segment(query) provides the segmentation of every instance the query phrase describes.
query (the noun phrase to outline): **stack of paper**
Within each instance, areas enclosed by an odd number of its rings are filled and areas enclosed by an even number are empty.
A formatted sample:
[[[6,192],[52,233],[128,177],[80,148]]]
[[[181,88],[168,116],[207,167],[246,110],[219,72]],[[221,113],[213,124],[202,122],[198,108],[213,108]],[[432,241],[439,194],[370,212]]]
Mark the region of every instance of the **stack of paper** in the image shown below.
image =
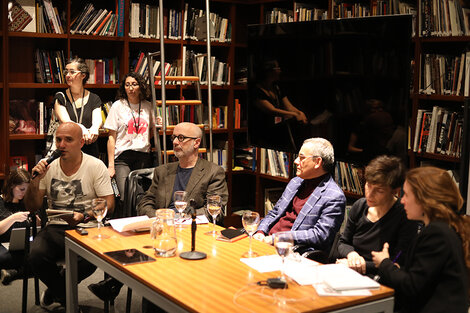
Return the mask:
[[[379,288],[380,284],[372,279],[366,276],[364,276],[342,264],[329,264],[327,265],[319,266],[318,268],[320,279],[324,280],[324,283],[333,289],[341,291],[343,290],[366,289],[370,289]]]

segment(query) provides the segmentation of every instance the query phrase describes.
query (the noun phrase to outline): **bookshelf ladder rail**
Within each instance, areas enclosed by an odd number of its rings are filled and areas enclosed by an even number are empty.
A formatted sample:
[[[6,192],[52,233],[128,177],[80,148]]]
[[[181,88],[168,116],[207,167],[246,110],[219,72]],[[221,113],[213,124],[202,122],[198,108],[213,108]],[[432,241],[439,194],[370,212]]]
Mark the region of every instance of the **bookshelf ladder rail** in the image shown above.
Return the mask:
[[[213,127],[212,122],[212,75],[211,52],[211,42],[210,23],[211,23],[210,19],[210,15],[209,0],[206,0],[206,38],[207,58],[208,62],[207,71],[208,95],[208,114],[209,118],[208,122],[209,128],[209,159],[212,163],[213,159],[213,142],[212,131]]]
[[[207,67],[208,95],[208,111],[209,145],[209,160],[213,162],[212,112],[212,86],[211,55],[210,22],[209,0],[206,0],[206,36],[207,58],[209,66]],[[152,93],[152,101],[154,104],[154,111],[155,117],[157,111],[156,107],[157,105],[155,89],[155,81],[151,69],[153,69],[153,56],[160,54],[160,64],[165,65],[164,44],[163,6],[163,0],[159,0],[159,7],[160,39],[160,52],[151,53],[147,53],[150,84]],[[166,140],[166,133],[167,127],[166,123],[167,119],[166,104],[166,74],[164,70],[162,70],[160,79],[161,83],[162,120],[163,144],[163,162],[164,164],[168,163]],[[203,107],[199,79],[196,83],[198,100],[201,101],[198,118],[203,123]],[[154,135],[158,163],[161,164],[161,152],[159,138],[156,134],[156,126],[155,128]],[[203,145],[205,145],[204,127],[203,129]]]
[[[161,52],[155,52],[153,53],[147,53],[147,57],[149,77],[149,81],[151,88],[152,104],[153,112],[153,116],[155,120],[153,129],[153,133],[156,155],[156,160],[158,161],[158,165],[162,165],[162,157],[160,139],[157,133],[156,116],[157,118],[157,107],[155,87],[155,80],[152,71],[154,65],[153,61],[153,57],[159,55]],[[166,126],[167,126],[165,122],[162,122],[162,128],[163,134],[166,134]],[[166,119],[166,111],[163,111],[163,121],[167,120]],[[166,151],[166,141],[167,140],[163,139],[164,145]],[[162,105],[167,104],[165,100]],[[165,162],[166,164],[166,159]]]

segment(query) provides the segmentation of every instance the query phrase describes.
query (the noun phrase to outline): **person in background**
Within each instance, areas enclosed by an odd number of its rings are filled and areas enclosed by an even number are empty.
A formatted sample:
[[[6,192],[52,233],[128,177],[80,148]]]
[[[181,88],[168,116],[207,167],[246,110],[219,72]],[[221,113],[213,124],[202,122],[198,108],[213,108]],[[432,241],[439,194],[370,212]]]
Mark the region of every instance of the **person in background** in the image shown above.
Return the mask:
[[[226,205],[228,198],[228,192],[225,177],[225,172],[223,168],[212,162],[199,158],[198,151],[203,135],[202,131],[197,125],[187,122],[183,122],[176,125],[171,136],[175,155],[179,161],[161,165],[155,168],[151,185],[138,204],[137,209],[139,215],[155,216],[155,208],[174,208],[173,197],[174,191],[183,190],[187,192],[186,200],[194,199],[196,203],[196,213],[208,215],[205,209],[206,196],[214,194],[221,196],[222,208]],[[112,300],[118,295],[123,284],[112,277],[110,277],[100,282],[87,287],[99,298],[104,301]],[[161,312],[159,308],[144,298],[142,302],[143,312]]]
[[[260,223],[254,238],[272,244],[273,240],[272,235],[281,231],[291,231],[296,245],[303,245],[310,249],[329,251],[336,235],[339,230],[344,217],[346,198],[342,190],[336,183],[331,174],[334,167],[334,148],[328,140],[316,137],[305,140],[295,161],[297,177],[291,179],[281,197],[273,208]]]
[[[389,243],[384,243],[382,251],[372,252],[372,259],[378,270],[382,283],[395,289],[395,311],[415,313],[424,312],[428,313],[439,312],[468,313],[469,303],[470,255],[470,217],[458,214],[463,204],[463,199],[456,184],[446,171],[435,167],[422,167],[412,169],[407,173],[403,189],[404,193],[401,201],[404,206],[408,219],[423,222],[424,226],[411,244],[404,266],[399,267],[390,260]]]
[[[55,209],[67,210],[71,214],[55,218],[50,218],[47,224],[37,235],[32,242],[29,257],[29,262],[33,272],[48,288],[41,294],[41,306],[47,308],[55,302],[65,305],[65,271],[56,263],[65,258],[65,231],[75,228],[76,224],[88,222],[91,218],[90,213],[92,200],[96,198],[104,198],[107,202],[108,213],[111,215],[114,209],[114,195],[106,166],[102,161],[81,151],[84,141],[81,127],[75,122],[64,122],[58,128],[56,134],[56,146],[61,153],[61,157],[48,164],[44,159],[38,162],[32,171],[39,173],[31,182],[24,199],[26,207],[34,212],[42,207],[45,195]],[[77,267],[78,281],[83,280],[94,272],[97,267],[79,257]]]
[[[360,273],[373,277],[378,272],[372,261],[371,251],[380,250],[384,243],[388,241],[392,257],[397,256],[398,264],[403,265],[406,258],[406,252],[411,241],[416,235],[418,226],[416,222],[408,220],[402,205],[398,198],[405,175],[405,167],[399,158],[390,156],[379,156],[371,161],[365,168],[365,197],[358,200],[354,203],[349,212],[345,228],[339,240],[337,255],[340,259],[336,262],[344,264]]]
[[[82,150],[86,153],[95,157],[99,157],[99,151],[97,141],[99,133],[99,129],[102,125],[101,106],[102,102],[99,96],[85,89],[85,85],[90,75],[88,67],[82,58],[75,57],[67,62],[64,72],[65,77],[68,88],[65,92],[56,92],[54,99],[54,111],[60,123],[72,121],[78,124],[82,129],[84,144]]]
[[[29,226],[27,219],[29,212],[24,208],[23,199],[31,179],[31,175],[25,170],[20,168],[11,171],[3,187],[2,194],[0,198],[0,242],[8,242],[10,239],[11,229],[21,227],[25,227]],[[23,269],[24,251],[10,251],[0,244],[0,264],[2,285],[8,285],[12,281],[23,277]]]
[[[120,192],[121,208],[125,201],[125,186],[126,180],[129,174],[133,170],[152,167],[153,164],[150,152],[150,139],[153,133],[152,127],[155,127],[155,122],[153,117],[151,103],[145,99],[148,97],[148,87],[140,73],[130,72],[123,77],[118,94],[119,100],[113,103],[103,127],[109,130],[109,134],[107,146],[108,156],[108,170],[110,177],[115,177]],[[123,217],[122,212],[117,216]],[[156,120],[161,124],[161,119]]]

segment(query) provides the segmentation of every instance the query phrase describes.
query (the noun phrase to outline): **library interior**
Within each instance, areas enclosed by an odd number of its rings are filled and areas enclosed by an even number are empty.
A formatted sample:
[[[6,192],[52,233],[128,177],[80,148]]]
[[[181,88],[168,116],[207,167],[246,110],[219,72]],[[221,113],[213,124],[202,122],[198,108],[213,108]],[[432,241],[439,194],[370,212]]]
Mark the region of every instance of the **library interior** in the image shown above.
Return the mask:
[[[413,312],[470,311],[470,206],[469,202],[470,0],[100,0],[94,1],[2,0],[0,10],[0,187],[0,298],[10,312],[61,312],[289,312]],[[406,285],[407,278],[419,281],[412,287]],[[459,268],[454,273],[443,265]],[[452,249],[446,261],[441,256]]]

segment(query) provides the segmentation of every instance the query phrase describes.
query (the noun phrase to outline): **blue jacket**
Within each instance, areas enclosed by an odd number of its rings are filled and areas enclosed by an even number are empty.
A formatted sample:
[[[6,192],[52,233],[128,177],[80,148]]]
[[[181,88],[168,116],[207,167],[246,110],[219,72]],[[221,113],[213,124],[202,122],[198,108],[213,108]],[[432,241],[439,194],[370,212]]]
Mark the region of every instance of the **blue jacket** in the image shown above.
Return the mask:
[[[296,244],[307,245],[314,248],[329,251],[335,236],[339,230],[344,217],[346,202],[346,197],[331,175],[328,175],[314,190],[301,210],[292,227],[292,233]],[[284,215],[286,211],[303,182],[303,178],[295,177],[288,184],[285,190],[273,209],[267,214],[258,227],[258,231],[263,231],[266,235],[278,221]]]

